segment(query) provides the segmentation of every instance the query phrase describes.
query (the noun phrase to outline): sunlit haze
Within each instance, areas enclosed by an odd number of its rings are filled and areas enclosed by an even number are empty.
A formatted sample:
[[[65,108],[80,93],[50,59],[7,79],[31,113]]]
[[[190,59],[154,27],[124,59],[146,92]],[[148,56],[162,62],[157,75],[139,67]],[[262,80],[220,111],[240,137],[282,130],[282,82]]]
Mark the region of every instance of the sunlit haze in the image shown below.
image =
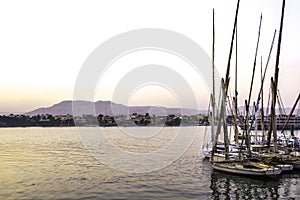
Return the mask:
[[[29,1],[1,1],[0,6],[1,29],[0,46],[0,64],[1,68],[0,79],[0,112],[26,112],[41,107],[47,107],[64,100],[73,100],[73,90],[76,79],[82,65],[91,52],[105,41],[118,34],[136,29],[147,28],[160,28],[174,31],[184,35],[199,44],[211,58],[212,46],[212,9],[215,8],[215,61],[216,67],[221,77],[225,76],[237,0],[204,0],[179,1],[168,0],[141,1],[137,0],[127,1],[114,0],[110,1],[37,1]],[[242,107],[244,101],[248,96],[255,53],[259,22],[261,12],[263,17],[252,100],[255,102],[260,85],[260,61],[265,66],[272,40],[274,29],[278,29],[264,87],[266,102],[270,84],[270,77],[274,75],[274,71],[282,2],[281,0],[241,0],[238,19],[238,79],[239,103]],[[197,98],[198,109],[207,109],[209,101],[209,90],[203,77],[199,76],[189,64],[180,58],[166,52],[154,51],[149,50],[136,52],[125,56],[114,62],[99,81],[95,95],[95,100],[113,100],[114,88],[126,73],[139,66],[153,64],[159,64],[170,68],[177,72],[188,82]],[[288,0],[286,5],[283,29],[278,87],[285,106],[290,108],[298,96],[300,83],[299,74],[300,31],[299,20],[300,0]],[[127,102],[128,105],[160,105],[168,107],[177,107],[181,106],[176,96],[176,92],[170,90],[166,87],[149,83],[138,87],[133,91]],[[231,77],[230,94],[233,94],[234,67],[231,67]],[[235,48],[231,64],[235,67]]]

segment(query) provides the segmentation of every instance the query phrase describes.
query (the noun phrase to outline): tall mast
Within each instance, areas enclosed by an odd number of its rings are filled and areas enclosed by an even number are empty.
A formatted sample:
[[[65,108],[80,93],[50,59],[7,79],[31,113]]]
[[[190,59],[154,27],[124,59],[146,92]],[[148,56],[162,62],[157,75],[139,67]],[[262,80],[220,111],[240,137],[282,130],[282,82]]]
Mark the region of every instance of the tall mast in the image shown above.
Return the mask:
[[[237,89],[237,50],[238,52],[237,45],[237,38],[238,40],[237,33],[237,23],[236,25],[236,31],[235,33],[236,37],[235,42],[236,40],[235,47],[236,51],[235,60],[235,95],[233,100],[234,106],[234,127],[235,135],[234,140],[235,138],[235,143],[238,143],[238,133],[239,135],[238,130],[237,124],[238,112],[238,102],[237,98],[238,94]]]
[[[255,118],[255,115],[258,109],[261,96],[261,95],[263,92],[263,87],[266,73],[266,69],[267,70],[271,55],[273,47],[276,34],[276,29],[275,29],[271,45],[267,61],[262,78],[261,85],[257,100],[255,108],[255,112],[253,113],[252,118],[250,125],[250,129],[251,129]]]
[[[262,90],[261,88],[260,94],[261,98],[261,122],[262,138],[263,143],[265,139],[264,126],[264,109],[263,105],[264,107],[263,102],[263,89]],[[261,87],[262,89],[263,87],[264,79],[263,71],[262,58],[261,56]]]
[[[237,50],[238,52],[237,45],[238,36],[237,33],[238,28],[237,30],[237,23],[236,25],[236,31],[235,33],[236,37],[235,41],[236,41],[235,45],[236,49],[235,47],[236,51],[235,60],[235,97],[236,101],[237,101],[237,94],[238,96],[237,87]],[[235,104],[235,105],[237,109],[237,102]]]
[[[268,129],[268,131],[267,144],[269,148],[271,144],[271,139],[272,131],[277,129],[275,129],[276,124],[274,123],[276,123],[275,119],[276,121],[275,114],[275,108],[274,101],[273,101],[275,97],[274,98],[274,94],[275,84],[274,79],[275,78],[271,77],[271,91],[272,95],[271,99],[272,97],[271,106],[271,118],[270,123]],[[274,140],[274,146],[276,150],[277,148],[277,140]],[[275,136],[274,137],[275,139]]]
[[[246,142],[249,154],[250,155],[251,155],[250,146],[251,141],[250,134],[250,130],[248,122],[249,120],[249,106],[251,99],[252,90],[253,86],[254,75],[255,73],[256,61],[258,48],[260,36],[261,25],[262,19],[262,15],[261,13],[260,20],[258,35],[258,38],[256,48],[255,56],[254,60],[252,76],[251,81],[250,90],[248,100],[246,104],[246,120],[245,124],[246,138],[247,138]]]
[[[214,15],[214,8],[213,11],[213,33],[212,50],[212,74],[213,88],[213,92],[211,98],[212,107],[212,111],[211,128],[211,139],[214,143],[214,136],[215,120],[215,111],[216,113],[215,104],[215,68],[214,64],[215,50],[215,32]]]
[[[215,22],[214,24],[215,18],[214,19],[215,13],[213,8],[213,10],[213,36],[212,51],[212,65],[213,81],[213,106],[215,106],[215,65],[214,67],[215,63],[214,65],[215,55]],[[213,111],[215,111],[214,109]]]
[[[221,101],[223,109],[224,109],[223,116],[223,120],[222,118],[223,124],[224,139],[225,153],[225,160],[228,160],[229,158],[229,141],[227,125],[226,118],[227,120],[226,107],[226,95],[224,81],[222,78],[221,82],[222,90],[221,94],[222,92],[222,101]]]
[[[233,29],[231,42],[229,56],[228,61],[226,74],[225,81],[225,88],[226,96],[228,91],[229,82],[230,76],[229,78],[230,66],[231,56],[232,54],[233,44],[235,33],[237,21],[239,6],[239,4],[240,0],[238,0],[237,5],[235,17],[234,25]]]
[[[277,151],[277,141],[276,122],[276,115],[275,111],[277,92],[278,84],[279,66],[280,55],[281,45],[282,36],[283,22],[284,16],[285,0],[283,0],[282,9],[281,19],[280,26],[279,34],[277,51],[275,69],[274,83],[273,86],[274,86],[273,93],[273,97],[272,102],[271,113],[273,124],[273,129],[274,145],[274,149],[276,153]],[[271,133],[268,134],[271,135]]]
[[[266,65],[264,71],[262,83],[264,83],[266,72],[266,71],[268,67],[269,62],[270,60],[273,47],[276,34],[277,30],[275,28],[272,41],[268,57]],[[260,93],[262,92],[263,88],[263,84],[262,84],[260,89]]]
[[[223,86],[224,87],[224,91],[225,98],[227,95],[229,83],[229,82],[230,62],[232,53],[233,43],[235,32],[237,20],[238,12],[239,8],[239,4],[240,0],[238,0],[237,5],[235,16],[234,26],[233,29],[231,43],[228,62],[227,68],[225,82],[223,78],[221,84],[221,90]],[[221,129],[221,121],[224,116],[226,112],[226,105],[222,103],[221,104],[220,115],[218,120],[217,129],[214,142],[215,142],[214,147],[213,145],[212,158],[216,149],[216,145],[217,139]],[[226,100],[226,98],[222,100],[224,100],[224,103]],[[225,121],[225,125],[226,127],[226,123]],[[212,161],[213,163],[213,158]],[[226,129],[227,131],[227,128]]]
[[[252,90],[253,83],[254,79],[255,70],[256,66],[256,61],[258,48],[260,36],[261,25],[262,19],[262,15],[261,13],[260,20],[258,35],[258,38],[256,48],[254,61],[253,68],[252,76],[251,81],[250,90],[248,100],[248,106],[249,106],[251,98]]]

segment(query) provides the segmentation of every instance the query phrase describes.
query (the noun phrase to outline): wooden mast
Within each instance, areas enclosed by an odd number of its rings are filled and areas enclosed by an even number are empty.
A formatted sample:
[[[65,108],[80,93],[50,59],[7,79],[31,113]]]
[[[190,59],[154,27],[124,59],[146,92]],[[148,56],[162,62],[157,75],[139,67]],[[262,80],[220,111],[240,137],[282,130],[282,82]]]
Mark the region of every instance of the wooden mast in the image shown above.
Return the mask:
[[[254,60],[252,76],[251,81],[250,90],[249,94],[248,101],[246,101],[246,120],[245,124],[246,138],[246,143],[249,155],[250,157],[251,153],[250,146],[251,141],[250,134],[250,130],[248,122],[249,120],[249,106],[251,99],[252,90],[253,86],[254,74],[255,74],[256,62],[258,48],[260,36],[261,25],[262,19],[262,15],[261,13],[260,20],[258,35],[258,38],[256,48],[255,56]]]
[[[214,60],[215,62],[215,16],[214,18],[215,14],[214,9],[213,10],[213,36],[212,51],[212,64],[213,80],[213,105],[215,109],[215,65],[214,67],[215,63]],[[214,110],[213,110],[214,112],[216,111]]]
[[[229,55],[227,67],[225,82],[224,79],[222,79],[221,88],[222,89],[224,85],[224,93],[225,97],[227,96],[229,83],[230,62],[232,53],[233,45],[233,43],[235,32],[237,21],[238,12],[239,8],[239,4],[240,0],[238,0],[237,5],[235,16],[234,26],[233,29],[231,42]],[[217,139],[221,129],[221,121],[224,116],[224,115],[226,112],[226,107],[225,103],[221,103],[220,115],[218,121],[217,129],[214,142],[215,142],[214,146],[213,147],[212,155],[212,159],[214,155],[215,150],[216,152],[216,147]],[[224,147],[228,149],[229,148],[228,145]],[[222,100],[222,101],[226,101],[226,98]],[[227,131],[227,126],[226,128],[226,133]],[[226,121],[225,124],[224,126],[226,126]],[[213,159],[212,160],[213,163]],[[225,143],[226,145],[226,142]]]
[[[224,81],[222,78],[221,82],[221,86],[222,86],[221,90],[222,96],[222,102],[221,100],[222,107],[224,110],[223,114],[222,112],[223,120],[222,118],[223,124],[224,139],[225,153],[225,160],[228,160],[229,158],[229,139],[228,134],[227,123],[226,118],[227,120],[226,107],[226,97],[227,97],[225,89]]]
[[[276,123],[275,112],[275,108],[274,101],[273,101],[275,97],[274,98],[275,91],[274,93],[275,85],[274,79],[275,78],[271,77],[271,90],[272,94],[271,109],[271,118],[270,123],[268,129],[268,131],[267,144],[269,148],[271,144],[271,139],[272,131],[275,130],[276,130]],[[277,140],[278,139],[274,140],[274,148],[277,149]],[[275,102],[276,104],[276,101]],[[277,137],[277,134],[276,135]],[[275,136],[274,137],[275,139]]]
[[[215,13],[213,8],[213,34],[212,51],[212,73],[213,89],[211,99],[212,105],[212,109],[211,130],[211,138],[214,143],[214,137],[215,119],[215,111],[216,113],[215,104],[215,68],[214,64],[215,52],[215,25],[214,21],[215,19],[214,17]]]
[[[258,109],[259,103],[261,99],[261,95],[263,91],[263,87],[266,73],[271,55],[274,43],[274,40],[276,35],[276,31],[275,29],[272,41],[271,46],[268,57],[267,62],[265,67],[263,77],[262,75],[262,80],[260,89],[257,100],[255,108],[255,111],[253,115],[252,116],[251,124],[250,125],[250,129],[252,128],[253,122],[255,118],[255,115]]]
[[[261,89],[260,93],[261,99],[261,124],[262,136],[262,140],[263,144],[265,140],[264,123],[264,109],[263,105],[264,107],[263,100],[263,91],[264,77],[263,70],[262,59],[262,55],[261,58]]]
[[[225,81],[225,87],[226,97],[227,95],[228,90],[229,82],[230,76],[229,78],[230,66],[231,56],[232,54],[233,44],[235,33],[237,21],[239,6],[240,0],[238,0],[237,5],[235,17],[234,25],[233,29],[231,42],[229,55],[227,67]]]
[[[272,84],[274,88],[273,89],[273,94],[271,110],[271,119],[273,127],[273,129],[269,131],[268,136],[269,137],[271,137],[271,133],[273,130],[274,144],[274,149],[276,153],[277,151],[277,141],[276,122],[276,115],[275,111],[277,92],[278,84],[279,66],[280,54],[281,46],[282,34],[283,24],[284,14],[285,4],[285,0],[283,0],[282,8],[282,12],[281,17],[279,34],[277,52],[276,59],[275,70],[274,83]],[[270,140],[270,138],[267,139]]]
[[[237,33],[237,23],[236,26],[236,31],[235,33],[236,37],[235,42],[236,40],[235,47],[236,51],[234,52],[236,52],[235,59],[235,95],[233,99],[234,107],[234,129],[235,135],[234,133],[234,138],[236,145],[238,142],[238,134],[239,136],[237,121],[238,123],[238,102],[237,98],[238,94],[237,89],[237,50],[238,52],[237,45],[237,38],[238,40]]]

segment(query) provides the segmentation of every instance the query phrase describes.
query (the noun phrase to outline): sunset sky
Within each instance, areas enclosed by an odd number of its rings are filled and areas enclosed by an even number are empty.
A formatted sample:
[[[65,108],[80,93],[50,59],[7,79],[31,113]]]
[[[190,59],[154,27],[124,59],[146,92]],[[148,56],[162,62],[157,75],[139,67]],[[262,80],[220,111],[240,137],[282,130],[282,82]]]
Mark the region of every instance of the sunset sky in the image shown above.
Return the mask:
[[[0,23],[1,29],[0,36],[0,93],[0,113],[11,112],[26,112],[41,107],[47,107],[64,100],[72,100],[74,86],[79,72],[83,64],[92,51],[104,42],[114,36],[127,31],[144,28],[157,28],[171,30],[184,35],[197,43],[211,56],[212,42],[212,9],[215,8],[216,52],[215,56],[217,69],[221,77],[225,75],[236,6],[236,0],[193,0],[187,1],[161,0],[142,1],[138,0],[86,1],[69,0],[65,1],[41,1],[37,0],[19,1],[0,1]],[[239,101],[241,105],[248,96],[259,24],[260,12],[263,16],[261,33],[252,100],[256,100],[260,79],[260,57],[262,56],[264,67],[266,62],[273,35],[275,29],[279,30],[282,0],[241,0],[240,5],[238,23],[238,79]],[[181,73],[195,91],[199,104],[198,109],[206,109],[209,101],[209,92],[201,76],[193,74],[188,65],[177,57],[160,52],[150,52],[138,52],[118,60],[101,81],[104,89],[95,93],[95,100],[111,100],[115,84],[133,67],[154,63],[167,65]],[[299,93],[300,76],[300,28],[299,24],[300,16],[300,0],[287,0],[286,4],[280,62],[279,88],[282,99],[286,107],[291,107]],[[161,86],[152,84],[138,87],[127,103],[131,105],[163,105],[169,107],[176,107],[181,104],[176,101],[176,95]],[[274,69],[278,37],[277,33],[265,85],[265,99],[267,99],[270,77],[274,75]],[[232,67],[231,76],[233,82],[234,72]],[[229,89],[233,95],[233,86]],[[185,66],[184,70],[179,68]]]

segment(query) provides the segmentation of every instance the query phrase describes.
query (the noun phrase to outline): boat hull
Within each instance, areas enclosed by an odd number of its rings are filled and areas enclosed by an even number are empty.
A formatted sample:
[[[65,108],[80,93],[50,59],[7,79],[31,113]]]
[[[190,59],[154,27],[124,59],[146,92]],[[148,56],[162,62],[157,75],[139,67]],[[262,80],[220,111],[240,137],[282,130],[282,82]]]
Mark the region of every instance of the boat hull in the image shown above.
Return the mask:
[[[244,167],[243,163],[231,162],[232,163],[226,162],[217,162],[212,164],[213,169],[215,170],[238,175],[255,176],[260,176],[275,177],[281,174],[282,170],[276,167],[271,167],[265,168],[263,167],[254,169],[252,168],[248,168]]]

